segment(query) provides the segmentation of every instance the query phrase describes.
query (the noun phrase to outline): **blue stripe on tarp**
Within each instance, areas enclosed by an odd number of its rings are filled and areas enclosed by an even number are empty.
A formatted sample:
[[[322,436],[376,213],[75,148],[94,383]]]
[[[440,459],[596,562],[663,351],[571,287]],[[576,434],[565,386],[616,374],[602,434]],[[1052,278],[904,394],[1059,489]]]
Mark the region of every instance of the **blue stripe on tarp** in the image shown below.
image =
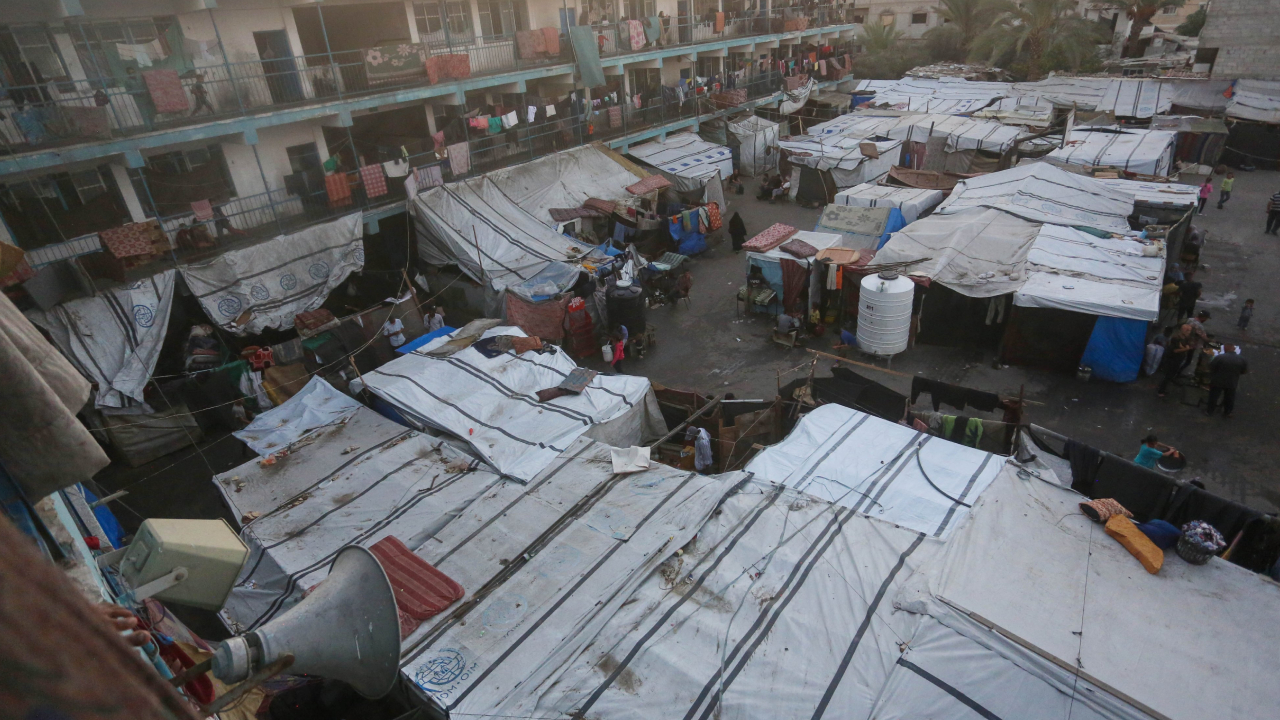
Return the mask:
[[[1080,361],[1081,365],[1091,367],[1093,377],[1110,382],[1130,382],[1136,380],[1144,357],[1147,321],[1098,316],[1092,334]]]
[[[396,348],[396,352],[403,354],[409,353],[422,347],[439,337],[450,334],[456,330],[456,328],[445,326],[437,330],[423,335]]]

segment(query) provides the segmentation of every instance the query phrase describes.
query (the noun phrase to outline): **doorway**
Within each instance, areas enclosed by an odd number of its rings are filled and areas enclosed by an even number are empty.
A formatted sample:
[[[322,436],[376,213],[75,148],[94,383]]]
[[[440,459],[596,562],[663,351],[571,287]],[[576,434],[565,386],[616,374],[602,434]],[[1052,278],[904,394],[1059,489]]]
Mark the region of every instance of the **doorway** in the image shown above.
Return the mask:
[[[295,62],[285,30],[255,31],[253,35],[258,52],[269,92],[274,103],[288,103],[302,100],[303,96]]]

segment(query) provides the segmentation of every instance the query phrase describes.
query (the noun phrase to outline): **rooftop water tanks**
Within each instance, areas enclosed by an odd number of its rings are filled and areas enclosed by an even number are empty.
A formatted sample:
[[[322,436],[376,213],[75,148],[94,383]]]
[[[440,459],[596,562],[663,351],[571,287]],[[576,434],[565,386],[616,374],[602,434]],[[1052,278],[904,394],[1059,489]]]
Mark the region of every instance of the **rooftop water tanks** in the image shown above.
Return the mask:
[[[861,281],[858,316],[857,339],[859,347],[862,351],[875,355],[890,356],[904,351],[908,344],[914,286],[912,281],[893,272],[883,272],[876,275],[868,275]]]

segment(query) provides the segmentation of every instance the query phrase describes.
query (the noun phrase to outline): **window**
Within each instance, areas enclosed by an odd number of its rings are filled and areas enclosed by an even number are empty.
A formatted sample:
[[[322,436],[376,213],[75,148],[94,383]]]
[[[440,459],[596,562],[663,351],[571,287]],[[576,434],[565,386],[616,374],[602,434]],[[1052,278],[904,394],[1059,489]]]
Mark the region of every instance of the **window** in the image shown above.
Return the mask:
[[[858,10],[854,12],[852,22],[855,24],[864,24],[866,16],[866,10]]]
[[[1171,6],[1173,5],[1163,7],[1161,12],[1165,15],[1176,15],[1179,9],[1177,6]]]
[[[721,65],[721,58],[717,57],[699,57],[697,60],[697,75],[700,77],[710,77],[720,73]]]
[[[471,37],[471,17],[469,3],[458,0],[448,0],[444,2],[419,2],[414,4],[416,21],[420,36],[428,39],[442,42],[446,40],[445,33],[447,20],[447,33],[449,37]]]
[[[321,163],[316,142],[287,147],[286,151],[289,159],[292,174],[320,167]]]
[[[44,80],[66,79],[68,75],[46,29],[42,26],[12,27],[11,33],[18,48],[21,59],[36,69]]]
[[[125,21],[106,21],[94,23],[67,23],[67,30],[87,77],[94,79],[106,79],[108,87],[117,84],[111,78],[110,68],[104,48],[117,44],[144,45],[160,40],[162,51],[171,52],[164,34],[176,21],[171,17],[159,17],[152,19],[143,18]]]
[[[624,0],[624,11],[628,19],[639,19],[643,17],[657,16],[656,4],[656,0]]]
[[[487,37],[510,37],[518,30],[523,29],[523,19],[512,0],[480,0],[479,11],[482,36]]]
[[[911,24],[918,25],[927,24],[928,18],[927,13],[921,12],[911,14]]]
[[[87,204],[92,200],[106,193],[108,189],[101,174],[97,169],[71,173],[70,178],[82,204]]]
[[[641,94],[647,98],[655,96],[659,93],[660,79],[660,70],[656,68],[633,68],[628,70],[630,91],[634,94]]]

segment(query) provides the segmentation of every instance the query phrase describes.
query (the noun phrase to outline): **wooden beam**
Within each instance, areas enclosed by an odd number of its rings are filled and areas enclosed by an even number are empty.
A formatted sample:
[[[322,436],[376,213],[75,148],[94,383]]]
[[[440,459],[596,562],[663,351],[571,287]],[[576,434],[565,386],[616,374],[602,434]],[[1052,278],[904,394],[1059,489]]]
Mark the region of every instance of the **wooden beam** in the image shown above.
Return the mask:
[[[836,361],[901,377],[912,378],[916,376],[909,374],[878,367],[870,364],[858,362],[827,353],[807,348],[806,351],[816,355],[829,358]]]

